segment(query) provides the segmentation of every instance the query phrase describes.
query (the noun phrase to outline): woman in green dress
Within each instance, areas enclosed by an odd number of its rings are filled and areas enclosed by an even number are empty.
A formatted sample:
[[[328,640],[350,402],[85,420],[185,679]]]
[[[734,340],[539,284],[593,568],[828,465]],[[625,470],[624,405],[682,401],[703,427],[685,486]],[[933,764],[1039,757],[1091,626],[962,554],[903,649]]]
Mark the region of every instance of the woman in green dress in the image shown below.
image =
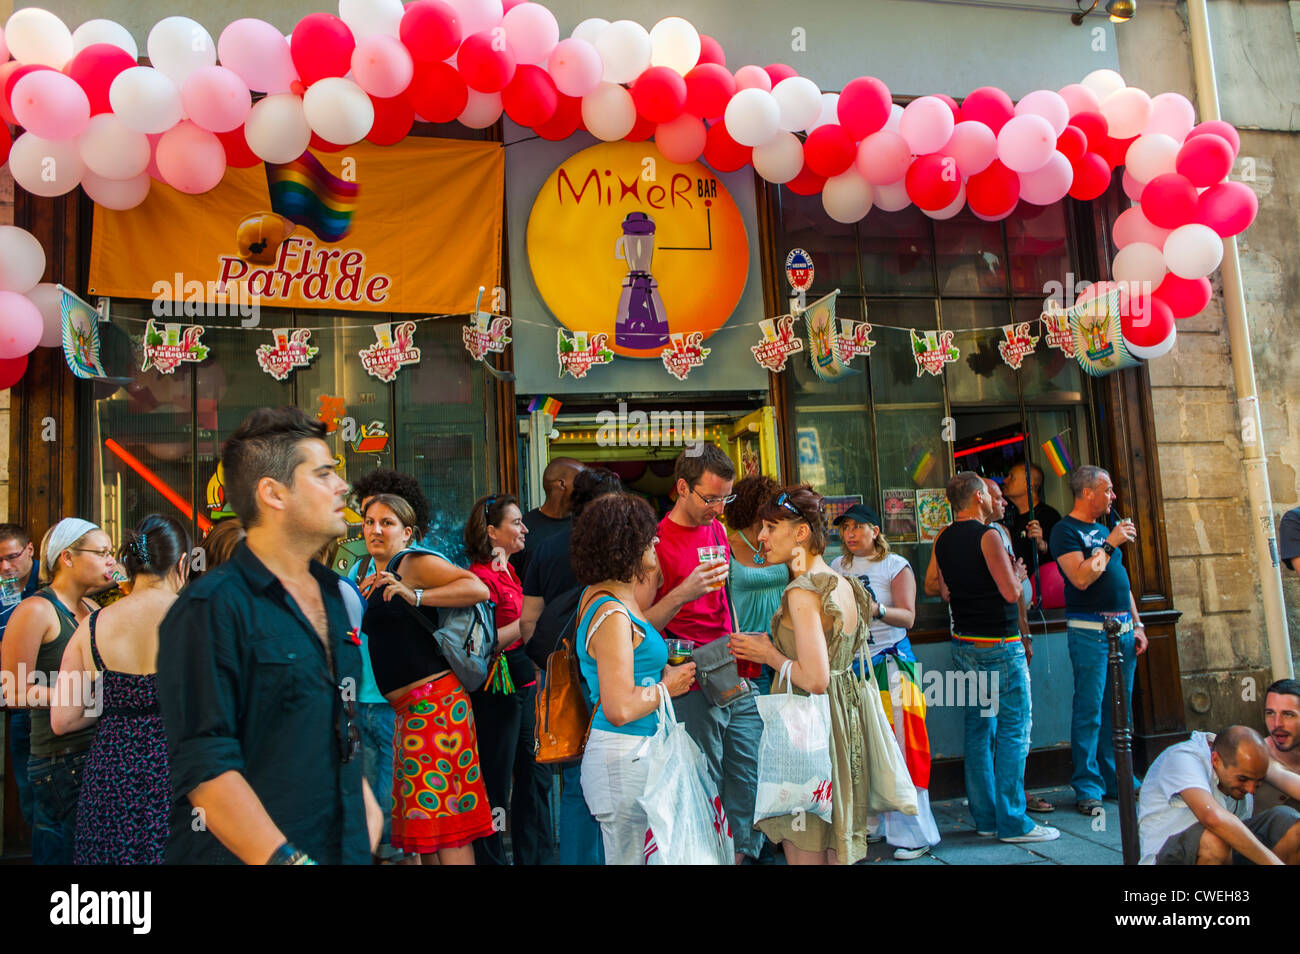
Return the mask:
[[[871,688],[852,672],[853,656],[866,651],[872,601],[858,581],[835,573],[823,559],[827,538],[822,498],[807,485],[786,488],[761,507],[758,514],[764,526],[759,536],[767,563],[789,565],[794,578],[785,589],[781,604],[771,622],[772,637],[733,635],[731,647],[735,657],[762,663],[779,672],[786,660],[792,661],[791,680],[797,694],[828,694],[831,726],[832,806],[830,823],[814,815],[768,818],[755,823],[768,838],[782,845],[788,864],[852,864],[866,856],[868,775],[866,740],[866,694]]]

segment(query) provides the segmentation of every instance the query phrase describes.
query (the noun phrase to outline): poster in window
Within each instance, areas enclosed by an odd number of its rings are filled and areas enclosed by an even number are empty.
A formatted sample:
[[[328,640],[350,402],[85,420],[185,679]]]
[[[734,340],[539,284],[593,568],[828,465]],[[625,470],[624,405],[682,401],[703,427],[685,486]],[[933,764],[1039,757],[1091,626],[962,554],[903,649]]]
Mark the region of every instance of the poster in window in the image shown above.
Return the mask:
[[[825,518],[831,539],[840,539],[840,528],[834,524],[836,520],[855,504],[860,504],[864,501],[861,495],[842,495],[823,497]]]
[[[917,539],[916,490],[909,488],[885,489],[882,495],[882,531],[888,541],[895,542],[912,542]]]
[[[916,493],[916,508],[919,538],[921,542],[933,541],[944,528],[953,521],[951,508],[944,490],[918,489]]]

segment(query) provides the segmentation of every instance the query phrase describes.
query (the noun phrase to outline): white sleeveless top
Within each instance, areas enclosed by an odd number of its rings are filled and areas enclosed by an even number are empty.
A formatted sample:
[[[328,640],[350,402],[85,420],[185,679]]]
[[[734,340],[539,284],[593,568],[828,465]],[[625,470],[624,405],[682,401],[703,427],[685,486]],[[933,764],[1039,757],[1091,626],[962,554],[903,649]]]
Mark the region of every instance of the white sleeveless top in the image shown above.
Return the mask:
[[[868,586],[875,595],[877,601],[888,607],[891,603],[892,582],[899,572],[911,566],[904,557],[891,552],[879,561],[856,557],[846,554],[834,559],[830,567],[841,575],[855,577]],[[880,620],[873,620],[870,625],[870,650],[873,655],[891,647],[907,636],[907,629],[888,624]],[[845,568],[845,558],[852,559],[849,569]]]

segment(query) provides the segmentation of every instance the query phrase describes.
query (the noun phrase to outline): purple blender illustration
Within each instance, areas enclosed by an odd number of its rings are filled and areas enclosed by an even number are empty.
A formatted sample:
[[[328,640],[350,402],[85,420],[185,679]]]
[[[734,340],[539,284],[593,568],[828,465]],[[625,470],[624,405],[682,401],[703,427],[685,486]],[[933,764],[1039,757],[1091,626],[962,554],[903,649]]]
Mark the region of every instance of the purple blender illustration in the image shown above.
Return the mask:
[[[628,272],[624,279],[616,317],[615,341],[618,346],[630,349],[648,350],[665,346],[669,340],[669,327],[657,284],[650,271],[654,248],[655,222],[643,212],[632,212],[627,215],[622,224],[623,234],[616,242],[614,256],[627,262]]]

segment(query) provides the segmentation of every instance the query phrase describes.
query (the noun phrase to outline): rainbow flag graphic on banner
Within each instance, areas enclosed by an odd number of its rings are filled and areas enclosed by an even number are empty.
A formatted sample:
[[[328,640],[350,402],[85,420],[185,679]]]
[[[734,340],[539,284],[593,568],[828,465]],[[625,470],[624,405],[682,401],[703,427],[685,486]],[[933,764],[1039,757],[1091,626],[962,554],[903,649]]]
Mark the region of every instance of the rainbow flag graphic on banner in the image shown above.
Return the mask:
[[[1056,435],[1041,445],[1045,455],[1055,474],[1059,477],[1063,476],[1074,466],[1062,433]]]
[[[935,463],[934,455],[930,451],[918,446],[909,460],[907,466],[908,472],[913,482],[919,486],[923,484]]]
[[[528,411],[532,413],[540,411],[548,415],[554,419],[558,414],[562,406],[562,402],[548,396],[537,395],[531,400],[528,406]]]
[[[331,243],[339,241],[349,233],[358,204],[359,184],[333,176],[311,152],[304,152],[298,159],[286,164],[265,164],[272,211],[297,224],[307,227],[322,241]]]

